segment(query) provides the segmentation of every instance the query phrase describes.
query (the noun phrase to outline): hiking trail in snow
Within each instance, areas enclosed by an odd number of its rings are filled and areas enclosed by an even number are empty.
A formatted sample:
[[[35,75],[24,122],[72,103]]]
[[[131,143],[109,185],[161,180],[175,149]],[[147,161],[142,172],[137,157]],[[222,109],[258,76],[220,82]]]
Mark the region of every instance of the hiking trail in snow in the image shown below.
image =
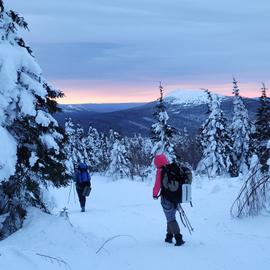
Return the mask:
[[[0,269],[14,270],[67,269],[92,269],[99,270],[116,269],[147,270],[179,269],[222,270],[257,269],[264,270],[269,269],[270,261],[270,213],[264,213],[257,218],[235,219],[230,218],[230,207],[240,188],[241,182],[235,179],[216,179],[212,181],[195,179],[193,185],[193,209],[188,205],[182,205],[194,228],[194,232],[191,236],[178,219],[186,244],[180,247],[165,243],[166,221],[159,201],[152,200],[152,183],[148,182],[143,183],[124,180],[111,182],[107,177],[93,176],[92,182],[93,190],[87,201],[86,212],[81,214],[77,196],[72,189],[69,204],[67,204],[69,189],[52,190],[57,206],[54,210],[54,215],[47,215],[35,209],[31,210],[29,215],[25,222],[24,228],[0,243]],[[59,212],[64,207],[68,208],[70,222],[59,216]]]

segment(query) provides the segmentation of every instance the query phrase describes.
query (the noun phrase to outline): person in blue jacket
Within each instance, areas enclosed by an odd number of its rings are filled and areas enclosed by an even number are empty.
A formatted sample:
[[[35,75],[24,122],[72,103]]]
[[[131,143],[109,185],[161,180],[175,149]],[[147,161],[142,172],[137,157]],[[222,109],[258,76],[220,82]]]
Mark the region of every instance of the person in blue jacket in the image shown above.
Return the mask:
[[[90,175],[88,171],[88,166],[84,163],[80,163],[77,170],[76,177],[76,188],[80,203],[81,208],[81,212],[85,212],[86,196],[88,196],[91,190],[91,179]]]

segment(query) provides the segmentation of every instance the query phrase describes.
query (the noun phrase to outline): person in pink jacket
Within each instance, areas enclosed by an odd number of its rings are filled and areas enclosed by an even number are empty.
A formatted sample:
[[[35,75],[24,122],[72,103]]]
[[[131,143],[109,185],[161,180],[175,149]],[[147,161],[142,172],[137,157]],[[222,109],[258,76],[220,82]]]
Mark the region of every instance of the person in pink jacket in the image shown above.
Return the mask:
[[[176,246],[180,246],[186,242],[183,239],[181,232],[180,234],[180,229],[176,219],[176,213],[177,205],[166,198],[162,192],[162,180],[164,176],[164,167],[169,163],[165,155],[163,154],[158,154],[154,159],[154,163],[157,169],[156,176],[156,180],[153,189],[153,198],[157,200],[160,195],[161,199],[161,203],[165,216],[167,220],[167,232],[165,240],[165,242],[169,243],[173,243],[173,238],[174,236],[176,242],[175,244]]]

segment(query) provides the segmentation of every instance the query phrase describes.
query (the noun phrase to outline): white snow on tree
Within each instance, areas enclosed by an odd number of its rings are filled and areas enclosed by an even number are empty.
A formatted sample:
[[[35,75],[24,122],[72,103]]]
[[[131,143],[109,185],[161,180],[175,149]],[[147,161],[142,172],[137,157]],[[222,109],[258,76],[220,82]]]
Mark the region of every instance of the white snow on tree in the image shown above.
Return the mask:
[[[250,159],[252,155],[250,145],[251,128],[251,124],[249,120],[248,112],[239,93],[238,82],[233,77],[233,86],[234,102],[233,100],[234,113],[232,123],[230,128],[231,130],[231,136],[233,144],[232,155],[232,161],[233,163],[231,167],[231,176],[237,176],[241,173],[245,175],[248,171],[250,163]]]
[[[76,159],[75,163],[76,167],[80,162],[83,162],[90,166],[89,161],[88,153],[87,152],[86,139],[84,129],[79,125],[81,124],[77,124],[75,132],[75,159]]]
[[[228,132],[227,121],[220,107],[220,98],[206,89],[206,93],[208,97],[208,110],[209,116],[206,121],[203,125],[201,129],[200,139],[200,143],[202,150],[202,158],[199,163],[197,167],[197,173],[202,174],[206,174],[211,177],[226,175],[229,171],[231,164],[230,156],[231,146],[230,134]]]
[[[125,138],[126,143],[126,147],[128,155],[128,158],[130,162],[130,167],[131,177],[134,178],[138,177],[143,181],[145,180],[150,172],[149,168],[151,165],[151,153],[153,146],[151,141],[149,138],[145,138],[140,135],[142,134],[136,135],[136,133],[133,137],[129,138]]]
[[[90,125],[88,131],[87,135],[85,139],[85,143],[86,149],[88,155],[89,163],[91,170],[96,172],[99,170],[100,164],[102,161],[102,142],[101,144],[100,136],[96,128],[95,128]]]
[[[114,180],[125,178],[129,178],[131,176],[130,171],[130,163],[127,156],[127,150],[126,152],[125,142],[123,138],[116,138],[111,151],[111,161],[108,170],[107,175],[112,177],[113,181]]]
[[[156,106],[156,112],[154,113],[154,117],[155,115],[157,122],[151,126],[151,139],[153,143],[153,148],[151,153],[152,157],[153,157],[158,154],[165,154],[168,160],[171,162],[176,159],[176,157],[173,142],[173,135],[174,133],[172,128],[168,123],[169,117],[167,113],[165,103],[164,105],[163,93],[164,89],[160,83],[159,91],[160,89],[160,98],[158,99],[158,103]]]
[[[42,76],[42,72],[34,57],[31,50],[19,35],[18,29],[28,29],[27,23],[14,11],[5,9],[2,0],[0,0],[0,134],[2,146],[0,157],[0,215],[1,219],[0,230],[0,240],[6,237],[21,227],[29,206],[36,206],[47,212],[48,210],[42,194],[42,189],[50,183],[58,187],[67,184],[69,176],[65,166],[66,156],[63,150],[64,137],[61,129],[51,114],[59,110],[55,98],[62,97],[63,93],[51,87]]]
[[[267,95],[266,91],[267,89],[264,83],[262,83],[262,94],[260,98],[260,104],[257,111],[255,124],[256,130],[254,134],[252,134],[253,143],[255,147],[254,148],[255,153],[256,153],[260,160],[260,162],[262,166],[262,171],[267,172],[269,168],[267,161],[270,155],[270,151],[267,147],[267,144],[270,139],[270,99]]]
[[[73,123],[71,119],[72,118],[67,118],[65,124],[65,132],[66,140],[65,147],[65,151],[67,154],[68,159],[67,160],[67,165],[66,165],[71,175],[74,175],[76,167],[75,169],[75,167],[77,163],[77,159],[75,145],[75,135],[76,131]]]

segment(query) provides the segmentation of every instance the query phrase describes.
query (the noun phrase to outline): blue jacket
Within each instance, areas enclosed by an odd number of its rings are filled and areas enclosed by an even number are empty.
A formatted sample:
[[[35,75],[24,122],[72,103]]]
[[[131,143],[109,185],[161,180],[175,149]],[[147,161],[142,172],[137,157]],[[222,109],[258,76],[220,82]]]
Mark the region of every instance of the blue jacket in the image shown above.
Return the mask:
[[[87,165],[84,163],[80,163],[78,167],[78,170],[76,174],[76,181],[79,183],[90,182],[91,178],[89,173],[88,170]]]

